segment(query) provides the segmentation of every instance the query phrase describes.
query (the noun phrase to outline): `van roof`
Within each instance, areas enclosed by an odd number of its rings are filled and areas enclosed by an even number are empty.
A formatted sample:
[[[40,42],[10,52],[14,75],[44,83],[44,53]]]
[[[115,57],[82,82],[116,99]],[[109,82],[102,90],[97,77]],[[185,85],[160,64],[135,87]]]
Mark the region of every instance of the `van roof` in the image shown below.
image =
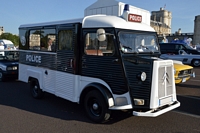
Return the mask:
[[[134,22],[129,22],[124,19],[121,17],[116,16],[100,15],[95,15],[91,16],[88,16],[84,18],[83,23],[83,28],[87,28],[96,27],[94,28],[103,27],[113,27],[122,29],[139,30],[144,31],[148,31],[155,32],[155,30],[150,26],[145,23],[141,22],[142,23]]]
[[[13,44],[13,42],[9,40],[4,39],[0,39],[0,41],[4,43],[5,44]]]
[[[130,22],[127,21],[121,17],[116,16],[100,15],[90,15],[92,16],[87,16],[83,18],[79,19],[64,20],[60,21],[48,22],[32,24],[20,25],[19,29],[20,28],[34,27],[45,26],[59,25],[64,24],[81,23],[83,28],[97,28],[112,27],[124,29],[138,30],[145,31],[155,32],[155,30],[150,26],[144,23]]]

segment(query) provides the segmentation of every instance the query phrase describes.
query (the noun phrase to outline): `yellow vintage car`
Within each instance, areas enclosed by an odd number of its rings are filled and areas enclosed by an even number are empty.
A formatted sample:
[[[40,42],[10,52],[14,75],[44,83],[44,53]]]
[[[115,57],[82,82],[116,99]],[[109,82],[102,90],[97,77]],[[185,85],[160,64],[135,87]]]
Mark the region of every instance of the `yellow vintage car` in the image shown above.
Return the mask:
[[[185,82],[191,78],[191,77],[195,77],[195,72],[193,71],[193,67],[188,65],[185,65],[179,62],[174,61],[174,71],[175,83],[178,84]]]

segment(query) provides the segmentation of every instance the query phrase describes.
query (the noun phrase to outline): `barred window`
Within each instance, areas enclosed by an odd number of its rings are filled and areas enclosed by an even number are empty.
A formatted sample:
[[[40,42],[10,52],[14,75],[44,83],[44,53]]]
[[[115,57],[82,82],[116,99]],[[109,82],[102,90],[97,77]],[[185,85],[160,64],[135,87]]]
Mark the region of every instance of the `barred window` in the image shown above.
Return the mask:
[[[63,30],[59,31],[58,38],[60,39],[58,40],[59,46],[59,50],[73,50],[72,43],[73,45],[73,33],[72,29],[67,29],[69,30]]]

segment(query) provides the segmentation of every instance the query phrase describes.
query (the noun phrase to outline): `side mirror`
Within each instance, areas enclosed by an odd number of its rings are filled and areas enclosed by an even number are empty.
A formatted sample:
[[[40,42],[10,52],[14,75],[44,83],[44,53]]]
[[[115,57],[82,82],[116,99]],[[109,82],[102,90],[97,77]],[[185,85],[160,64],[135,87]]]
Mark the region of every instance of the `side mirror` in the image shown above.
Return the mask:
[[[106,34],[104,29],[98,29],[97,32],[97,37],[99,41],[105,41],[106,39]]]

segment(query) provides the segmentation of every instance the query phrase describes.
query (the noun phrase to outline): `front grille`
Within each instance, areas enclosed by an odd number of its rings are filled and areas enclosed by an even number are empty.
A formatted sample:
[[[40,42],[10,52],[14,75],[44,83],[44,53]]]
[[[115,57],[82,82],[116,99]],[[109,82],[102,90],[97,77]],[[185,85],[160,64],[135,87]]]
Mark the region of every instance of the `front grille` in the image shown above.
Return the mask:
[[[178,77],[178,78],[187,77],[191,75],[192,71],[191,69],[187,70],[183,70],[179,72]]]
[[[158,90],[158,97],[159,99],[163,97],[165,97],[169,95],[173,94],[173,82],[174,78],[173,75],[174,77],[173,72],[173,66],[171,65],[167,65],[165,66],[160,66],[158,70],[158,82],[159,80],[158,85],[159,89]]]

